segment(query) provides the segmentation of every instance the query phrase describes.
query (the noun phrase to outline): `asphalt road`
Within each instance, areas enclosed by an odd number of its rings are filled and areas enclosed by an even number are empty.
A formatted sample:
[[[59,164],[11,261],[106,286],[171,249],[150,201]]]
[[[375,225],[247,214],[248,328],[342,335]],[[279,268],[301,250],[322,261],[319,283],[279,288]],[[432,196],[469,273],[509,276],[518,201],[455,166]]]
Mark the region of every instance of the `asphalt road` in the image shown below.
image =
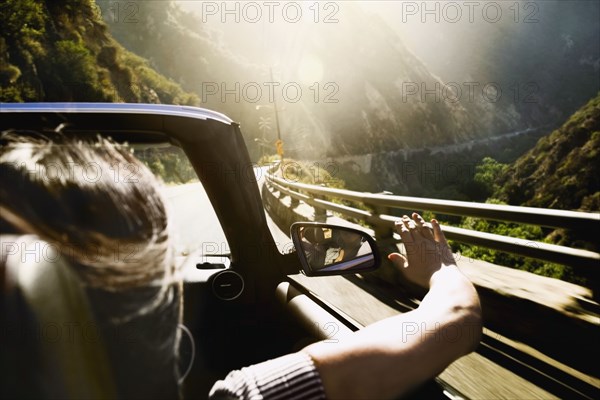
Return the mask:
[[[176,254],[184,256],[200,249],[209,250],[213,253],[214,246],[220,249],[223,254],[228,252],[227,242],[223,230],[206,193],[200,182],[176,186],[168,186],[164,188],[164,195],[170,222],[170,234],[173,239]]]
[[[165,186],[163,193],[171,223],[170,234],[175,244],[176,255],[184,256],[198,250],[205,250],[209,253],[228,253],[229,249],[225,235],[208,197],[200,182],[174,186]],[[289,248],[291,241],[288,235],[279,229],[267,214],[267,221],[279,249]],[[264,183],[267,172],[267,167],[255,167],[254,171],[259,187]]]

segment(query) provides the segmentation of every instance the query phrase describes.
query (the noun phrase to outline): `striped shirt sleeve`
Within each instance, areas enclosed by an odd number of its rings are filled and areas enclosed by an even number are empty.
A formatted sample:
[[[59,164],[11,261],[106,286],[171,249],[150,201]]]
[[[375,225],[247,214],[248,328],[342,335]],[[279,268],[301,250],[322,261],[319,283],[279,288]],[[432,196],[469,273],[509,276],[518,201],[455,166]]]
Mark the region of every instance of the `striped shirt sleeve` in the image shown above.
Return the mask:
[[[234,399],[255,400],[272,400],[283,399],[300,400],[325,399],[324,389],[319,375],[310,357],[306,353],[298,352],[238,370],[230,372],[225,379],[216,382],[210,392],[209,399],[214,400],[230,400]]]

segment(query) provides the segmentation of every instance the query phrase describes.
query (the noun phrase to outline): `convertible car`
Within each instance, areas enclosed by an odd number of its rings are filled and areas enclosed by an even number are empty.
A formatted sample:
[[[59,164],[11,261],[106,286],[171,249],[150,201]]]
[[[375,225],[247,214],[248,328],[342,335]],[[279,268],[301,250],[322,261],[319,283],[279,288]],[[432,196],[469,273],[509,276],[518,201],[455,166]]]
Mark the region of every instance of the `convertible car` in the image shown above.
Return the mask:
[[[92,316],[85,314],[78,305],[84,301],[74,282],[62,276],[51,257],[36,259],[19,255],[28,251],[15,245],[15,237],[8,224],[2,223],[2,262],[16,259],[17,292],[3,297],[2,330],[2,397],[58,396],[68,398],[98,398],[107,396],[107,386],[114,387],[120,397],[157,398],[205,398],[212,385],[230,371],[295,351],[316,340],[333,340],[359,328],[352,320],[289,277],[302,271],[308,276],[321,275],[365,273],[378,267],[380,260],[376,244],[367,233],[333,225],[299,224],[290,232],[299,251],[280,252],[276,243],[277,230],[266,215],[259,188],[268,169],[252,164],[238,124],[216,112],[191,107],[139,104],[32,103],[0,105],[0,131],[14,130],[46,132],[49,137],[59,130],[62,135],[86,140],[100,135],[130,146],[134,154],[162,179],[168,210],[174,222],[173,233],[177,264],[184,282],[184,325],[180,326],[181,344],[179,358],[181,382],[174,381],[174,374],[145,352],[153,351],[142,343],[144,336],[151,338],[160,328],[156,325],[148,325],[140,337],[115,330],[116,340],[99,337]],[[310,230],[334,237],[352,238],[337,244],[339,257],[321,271],[324,265],[311,265],[310,254],[300,243]],[[103,359],[101,343],[116,342],[112,349],[127,355],[133,367],[118,376],[99,367],[98,360]],[[422,389],[430,397],[449,393],[432,382]],[[127,171],[100,171],[115,174],[115,179],[128,179]],[[60,388],[60,392],[44,391],[44,382]],[[292,239],[279,233],[278,242],[286,239],[292,248]]]

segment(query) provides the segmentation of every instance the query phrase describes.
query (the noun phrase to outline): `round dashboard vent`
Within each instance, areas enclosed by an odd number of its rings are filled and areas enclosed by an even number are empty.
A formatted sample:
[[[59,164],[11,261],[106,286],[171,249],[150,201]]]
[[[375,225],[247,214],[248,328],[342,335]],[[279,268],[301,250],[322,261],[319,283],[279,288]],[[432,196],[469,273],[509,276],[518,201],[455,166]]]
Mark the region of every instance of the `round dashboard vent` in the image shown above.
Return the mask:
[[[228,270],[220,272],[213,277],[212,288],[213,292],[219,299],[226,300],[233,300],[240,296],[244,288],[244,281],[241,275],[233,271]]]

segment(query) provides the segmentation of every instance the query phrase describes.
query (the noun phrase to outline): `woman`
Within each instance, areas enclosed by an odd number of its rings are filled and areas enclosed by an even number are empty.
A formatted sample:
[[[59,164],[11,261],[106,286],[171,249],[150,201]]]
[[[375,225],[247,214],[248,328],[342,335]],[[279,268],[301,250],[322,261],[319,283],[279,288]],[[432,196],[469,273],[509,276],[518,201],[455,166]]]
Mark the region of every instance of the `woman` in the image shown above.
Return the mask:
[[[108,358],[110,380],[120,398],[172,398],[178,394],[179,372],[177,368],[178,340],[178,325],[181,321],[182,285],[174,279],[174,270],[167,232],[168,224],[164,203],[157,189],[158,183],[152,173],[125,147],[108,140],[98,138],[88,142],[70,140],[57,133],[50,137],[34,132],[3,132],[0,138],[0,224],[3,233],[19,234],[9,244],[18,249],[31,242],[32,235],[43,242],[36,243],[42,254],[41,260],[64,261],[83,285],[85,297],[76,301],[88,301],[92,316],[90,326],[84,327],[58,325],[63,340],[66,334],[78,335],[84,345],[89,342],[103,348]],[[48,398],[72,392],[66,385],[46,381],[34,371],[40,366],[33,361],[25,365],[18,379],[40,377],[39,381],[17,386],[14,390],[42,388]],[[39,349],[35,351],[34,358],[46,358],[47,337],[34,337],[32,341]],[[45,336],[44,327],[56,321],[44,321],[43,315],[37,315],[33,325]],[[133,171],[134,176],[119,176],[113,171]],[[47,249],[58,252],[58,257],[47,257]],[[24,351],[29,351],[31,344],[23,343]],[[10,325],[20,324],[21,320],[6,322]],[[83,346],[85,351],[93,351],[93,346]],[[2,365],[8,371],[15,369],[10,365]],[[7,285],[3,285],[3,294],[8,292]],[[17,360],[28,359],[19,354]],[[42,313],[55,311],[43,309]],[[45,308],[43,301],[38,307]]]
[[[122,343],[107,342],[109,357],[114,368],[117,392],[120,397],[168,397],[173,384],[152,381],[166,370],[172,369],[171,382],[177,382],[178,325],[181,321],[181,283],[175,281],[168,240],[168,221],[155,177],[124,147],[104,139],[89,143],[71,141],[58,135],[51,140],[38,133],[3,133],[0,155],[0,207],[3,230],[9,229],[14,233],[36,235],[45,241],[58,243],[58,249],[76,249],[65,254],[80,280],[85,284],[93,310],[104,336],[126,323],[131,325],[138,351],[126,353]],[[391,398],[404,394],[442,371],[447,365],[476,348],[481,334],[480,304],[473,286],[458,270],[437,221],[432,220],[433,231],[426,227],[422,218],[414,213],[411,220],[407,215],[397,225],[397,229],[408,249],[407,258],[395,252],[387,257],[412,281],[430,290],[416,310],[375,323],[335,343],[318,342],[292,354],[232,372],[223,380],[216,383],[210,394],[212,399],[251,398]],[[135,166],[135,184],[115,179],[109,173],[92,182],[84,172],[62,175],[57,179],[47,179],[50,168],[67,169],[72,164],[98,168],[100,172],[113,170],[115,165]],[[127,261],[114,255],[120,253],[122,244],[130,245],[135,257]],[[148,357],[142,369],[134,356]]]

